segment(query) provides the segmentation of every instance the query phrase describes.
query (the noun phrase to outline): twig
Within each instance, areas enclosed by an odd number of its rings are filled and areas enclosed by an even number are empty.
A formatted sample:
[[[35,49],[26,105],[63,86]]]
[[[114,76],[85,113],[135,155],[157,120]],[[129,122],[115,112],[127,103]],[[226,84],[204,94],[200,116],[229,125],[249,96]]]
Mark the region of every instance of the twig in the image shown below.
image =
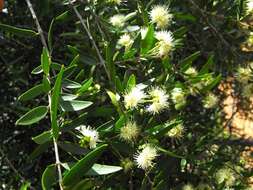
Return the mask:
[[[95,41],[84,21],[84,20],[79,12],[76,7],[77,6],[74,6],[72,2],[70,1],[72,0],[68,0],[70,5],[71,5],[76,15],[80,21],[88,36],[92,44],[95,49],[99,59],[101,65],[102,63],[104,66],[105,62],[98,48],[98,46],[97,46]]]
[[[38,31],[40,35],[42,44],[43,44],[44,48],[46,48],[48,52],[50,52],[49,51],[46,40],[44,36],[43,31],[41,27],[38,19],[30,1],[31,0],[26,0],[26,2],[28,6],[33,18],[35,21],[37,28]],[[58,172],[58,177],[60,189],[63,190],[62,181],[61,163],[59,157],[59,153],[58,149],[57,140],[56,138],[53,138],[54,149],[56,161],[56,164],[55,162]],[[51,111],[51,96],[49,92],[48,97],[48,98],[50,109]],[[49,78],[50,78],[50,76],[46,76]]]

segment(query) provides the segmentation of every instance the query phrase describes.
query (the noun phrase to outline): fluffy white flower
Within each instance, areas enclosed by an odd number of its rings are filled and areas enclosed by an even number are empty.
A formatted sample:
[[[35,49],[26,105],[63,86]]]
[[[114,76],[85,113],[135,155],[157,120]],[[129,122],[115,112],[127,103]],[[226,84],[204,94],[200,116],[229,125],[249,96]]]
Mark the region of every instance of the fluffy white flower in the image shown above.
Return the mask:
[[[167,136],[171,137],[172,138],[178,139],[183,137],[184,132],[184,128],[183,124],[179,124],[177,125],[171,129],[167,132]]]
[[[152,104],[151,104],[147,107],[147,111],[152,113],[155,114],[156,114],[168,107],[168,100],[169,96],[167,95],[166,91],[158,87],[156,87],[149,91],[149,94],[152,98]]]
[[[123,126],[120,130],[120,137],[124,140],[130,142],[135,141],[138,136],[140,131],[136,123],[131,121],[129,122],[127,122],[125,126]]]
[[[154,163],[153,164],[154,159],[158,156],[156,148],[155,148],[148,144],[146,144],[143,149],[143,150],[137,153],[134,157],[136,163],[138,167],[143,169],[146,170],[151,167],[152,167]]]
[[[82,125],[82,126],[75,128],[84,136],[79,136],[80,139],[81,137],[81,143],[83,143],[83,141],[87,141],[89,143],[89,147],[92,149],[96,148],[96,145],[99,139],[99,134],[96,130],[91,128],[90,126],[86,126]]]
[[[218,170],[215,175],[216,180],[218,184],[225,183],[225,186],[229,187],[233,185],[234,184],[236,180],[234,172],[231,169],[227,168],[223,168],[219,170]]]
[[[218,97],[215,95],[211,93],[209,93],[203,100],[203,106],[206,108],[212,108],[216,106],[218,102]]]
[[[130,35],[129,34],[125,34],[121,36],[118,42],[118,44],[127,48],[131,46],[132,45],[134,41],[132,40]]]
[[[142,90],[144,89],[139,86],[136,86],[132,88],[128,93],[124,95],[124,100],[125,106],[127,109],[136,108],[138,105],[146,96],[145,92]]]
[[[173,102],[176,103],[184,102],[185,100],[185,94],[182,89],[182,88],[175,87],[172,91],[171,93],[171,97]]]
[[[183,190],[194,190],[194,189],[193,185],[189,184],[187,184],[183,186],[182,189]]]
[[[250,69],[251,68],[247,68],[239,67],[237,70],[237,72],[236,77],[239,82],[243,83],[247,83],[250,79],[252,77],[252,73]]]
[[[169,55],[167,54],[171,52],[171,51],[174,46],[174,39],[172,33],[173,32],[167,31],[160,31],[155,33],[155,37],[158,41],[157,46],[156,44],[157,54],[160,56],[164,56]]]
[[[193,67],[189,67],[185,72],[186,75],[195,76],[198,74],[197,70]]]
[[[121,4],[122,0],[108,0],[109,3],[113,3],[119,5]]]
[[[159,5],[155,5],[157,6],[154,6],[150,12],[150,16],[151,20],[152,23],[156,23],[158,29],[159,28],[164,28],[168,26],[172,19],[172,14],[170,14],[167,6]]]
[[[110,18],[110,22],[113,26],[121,28],[122,27],[125,25],[125,16],[120,14],[116,14],[118,15],[115,15]]]
[[[253,11],[253,0],[248,0],[247,5],[247,11],[248,13],[252,13]]]

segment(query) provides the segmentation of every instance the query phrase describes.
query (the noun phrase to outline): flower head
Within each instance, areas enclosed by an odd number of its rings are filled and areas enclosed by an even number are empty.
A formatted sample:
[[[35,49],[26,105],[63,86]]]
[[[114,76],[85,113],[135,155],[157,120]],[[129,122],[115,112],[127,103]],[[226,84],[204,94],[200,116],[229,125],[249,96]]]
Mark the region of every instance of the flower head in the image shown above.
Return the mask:
[[[203,100],[203,104],[204,108],[212,108],[216,106],[218,102],[218,97],[215,95],[211,93],[209,93]]]
[[[187,184],[183,186],[182,189],[183,190],[194,190],[194,188],[192,184]]]
[[[239,82],[246,83],[249,81],[252,76],[250,68],[246,68],[240,67],[237,69],[237,72],[236,77]]]
[[[155,5],[157,6],[154,6],[150,12],[150,16],[151,20],[152,23],[156,23],[158,29],[159,28],[166,28],[168,26],[172,19],[172,14],[170,14],[167,6],[159,5]]]
[[[167,31],[160,31],[155,33],[155,37],[158,41],[156,47],[156,51],[158,55],[162,57],[168,55],[170,53],[174,46],[174,39],[172,33],[173,32]]]
[[[125,34],[121,36],[118,42],[118,44],[127,48],[131,47],[131,45],[132,45],[134,41],[132,40],[130,35],[129,34]]]
[[[151,99],[152,103],[153,104],[151,104],[147,107],[147,111],[152,113],[154,114],[158,113],[164,109],[168,107],[168,100],[169,96],[166,93],[166,91],[158,87],[156,87],[149,91],[149,95],[151,96],[152,100]]]
[[[247,5],[247,11],[248,13],[252,13],[253,11],[253,0],[248,0]]]
[[[138,105],[146,96],[145,91],[144,93],[143,88],[137,85],[138,86],[133,87],[128,93],[124,95],[124,100],[125,106],[127,109],[136,108]]]
[[[84,144],[88,143],[90,148],[92,149],[96,148],[97,141],[99,140],[99,134],[96,130],[91,128],[90,126],[85,126],[83,125],[77,128],[77,130],[83,135],[78,137],[82,139],[80,141],[81,145],[86,145]]]
[[[125,16],[120,14],[119,14],[112,16],[110,19],[110,23],[114,26],[120,28],[124,26],[125,24]]]
[[[111,3],[119,5],[121,4],[122,0],[108,0],[109,3]]]
[[[198,74],[197,70],[193,67],[189,67],[184,73],[187,75],[192,76],[196,76]]]
[[[202,183],[197,186],[197,190],[212,190],[210,186],[207,184]]]
[[[184,128],[183,124],[179,124],[177,125],[171,129],[167,132],[167,136],[171,137],[172,138],[178,139],[183,137],[184,132]]]
[[[144,146],[143,150],[137,153],[134,157],[136,163],[138,167],[143,169],[146,170],[151,167],[152,167],[154,163],[153,162],[154,159],[158,156],[156,148],[155,148],[149,144],[148,144],[144,145]]]
[[[140,131],[136,123],[131,121],[129,122],[127,122],[120,130],[120,138],[121,138],[126,141],[131,142],[133,142],[138,136]]]
[[[219,170],[218,170],[215,175],[216,180],[218,184],[224,183],[225,185],[225,186],[229,187],[233,185],[234,184],[236,179],[235,176],[234,172],[231,169],[227,168],[223,168]]]

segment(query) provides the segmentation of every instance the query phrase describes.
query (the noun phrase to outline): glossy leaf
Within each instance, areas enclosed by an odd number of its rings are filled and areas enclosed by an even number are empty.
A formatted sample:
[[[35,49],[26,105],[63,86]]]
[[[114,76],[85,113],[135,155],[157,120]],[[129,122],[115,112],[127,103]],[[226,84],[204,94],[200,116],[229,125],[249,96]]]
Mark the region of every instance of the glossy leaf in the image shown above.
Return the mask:
[[[62,78],[64,70],[64,67],[62,66],[61,70],[57,76],[57,77],[52,94],[51,103],[51,125],[53,132],[53,136],[56,138],[58,138],[59,128],[58,129],[57,119],[57,115],[59,100],[61,88]]]
[[[57,180],[56,167],[53,163],[52,165],[47,166],[47,167],[43,173],[42,176],[41,181],[42,189],[45,190],[51,190],[53,185]]]
[[[63,184],[67,186],[72,185],[70,184],[75,184],[80,178],[86,174],[96,161],[105,150],[106,149],[108,145],[105,144],[98,147],[94,150],[90,152],[83,158],[74,165],[64,177],[63,180]]]
[[[72,111],[79,111],[88,107],[93,104],[92,102],[88,101],[72,100],[70,101],[62,101],[61,100],[60,105],[63,111],[67,112]]]
[[[18,99],[18,100],[23,101],[31,100],[32,99],[38,96],[44,92],[44,85],[42,84],[38,84],[40,85],[37,85],[33,87],[19,96]]]
[[[50,63],[51,65],[51,60],[49,56],[49,52],[45,49],[47,48],[43,48],[43,51],[41,57],[41,63],[43,71],[47,77],[48,73],[49,75]]]
[[[98,164],[94,164],[92,167],[85,175],[92,176],[96,176],[105,175],[117,172],[123,169],[121,168],[123,167],[118,166],[102,165]]]
[[[52,139],[52,135],[51,131],[46,131],[34,137],[32,137],[32,139],[35,143],[39,144],[43,144],[50,141]]]
[[[78,91],[78,94],[80,94],[88,90],[88,89],[91,85],[93,82],[93,78],[90,78],[90,79],[86,81]]]
[[[3,31],[9,32],[19,36],[26,37],[33,37],[38,35],[38,33],[32,30],[28,29],[20,28],[4,24],[0,23],[0,29]]]
[[[45,117],[48,111],[48,107],[46,106],[40,106],[35,108],[34,108],[25,114],[20,118],[16,121],[16,125],[30,125],[35,123],[39,121]]]

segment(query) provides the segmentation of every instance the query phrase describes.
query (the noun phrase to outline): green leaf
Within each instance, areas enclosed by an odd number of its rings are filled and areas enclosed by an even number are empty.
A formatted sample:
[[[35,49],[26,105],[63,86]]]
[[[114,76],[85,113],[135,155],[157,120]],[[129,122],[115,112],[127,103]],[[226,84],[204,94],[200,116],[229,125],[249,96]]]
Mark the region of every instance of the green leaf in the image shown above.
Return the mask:
[[[112,92],[108,90],[106,91],[110,98],[112,103],[117,109],[118,113],[121,114],[122,112],[120,108],[119,102],[118,102],[116,94],[115,94]]]
[[[66,11],[64,12],[58,16],[57,16],[55,20],[58,22],[63,21],[64,21],[68,18],[70,14],[69,15],[69,11]]]
[[[90,179],[87,179],[83,180],[78,183],[73,187],[70,187],[70,189],[65,189],[68,190],[91,190],[93,186],[94,187],[95,186],[94,182]]]
[[[207,86],[203,88],[204,93],[205,92],[209,91],[213,88],[218,84],[219,84],[222,79],[222,77],[220,73],[218,76],[214,78],[212,82],[210,82]]]
[[[53,27],[55,20],[56,19],[52,19],[51,23],[50,24],[48,35],[48,42],[49,50],[52,51],[52,43],[53,31]]]
[[[110,80],[114,82],[115,82],[116,73],[115,66],[113,59],[114,51],[113,43],[110,43],[110,44],[106,46],[106,59],[105,63],[107,71],[109,74]]]
[[[145,34],[143,41],[142,39],[141,44],[141,54],[145,54],[153,47],[155,39],[154,36],[155,32],[154,30],[154,26],[152,25],[150,25],[147,30],[146,36]]]
[[[88,150],[79,146],[79,145],[68,142],[64,141],[66,142],[59,142],[57,143],[61,149],[72,154],[81,155],[83,155],[87,153],[88,151]]]
[[[70,65],[71,66],[76,65],[78,62],[80,58],[80,55],[78,53],[71,62]]]
[[[59,130],[57,122],[57,115],[59,100],[61,88],[62,78],[64,70],[64,66],[62,66],[61,70],[57,76],[57,77],[52,94],[51,103],[51,125],[53,132],[53,137],[57,139],[59,134]]]
[[[39,74],[43,72],[42,66],[41,65],[37,66],[37,67],[33,69],[31,73],[34,74]]]
[[[93,78],[90,78],[89,80],[84,83],[78,91],[78,94],[82,94],[83,92],[87,91],[89,87],[90,87],[93,82]]]
[[[35,108],[34,108],[25,114],[20,118],[16,121],[16,125],[30,125],[35,123],[39,121],[45,117],[48,111],[48,107],[46,106],[40,106]]]
[[[67,79],[66,79],[62,82],[62,86],[69,89],[76,89],[81,87],[81,84],[71,80]]]
[[[115,124],[115,130],[118,131],[124,126],[127,120],[127,118],[123,115],[122,114]]]
[[[83,158],[74,165],[64,177],[63,180],[63,184],[66,186],[70,186],[68,185],[74,184],[83,176],[86,174],[96,161],[108,146],[109,145],[105,144],[98,147],[94,150],[90,152]]]
[[[44,74],[45,72],[46,77],[49,73],[51,61],[51,59],[50,59],[48,51],[47,52],[46,48],[43,48],[43,51],[41,57],[41,63]]]
[[[208,60],[204,66],[203,66],[199,72],[199,75],[207,73],[210,68],[214,63],[213,59],[214,57],[212,54],[208,59]]]
[[[23,101],[31,100],[32,99],[38,96],[44,92],[44,85],[42,84],[38,84],[40,85],[37,85],[33,87],[19,96],[18,99],[18,100]]]
[[[61,98],[63,101],[67,101],[76,100],[74,99],[78,98],[78,96],[73,94],[67,94],[63,93],[65,94],[61,94]]]
[[[39,144],[43,144],[47,142],[51,141],[52,137],[52,135],[51,131],[46,131],[34,137],[32,137],[32,139],[35,143]]]
[[[30,190],[28,188],[30,187],[31,183],[29,182],[24,182],[20,188],[20,190]]]
[[[197,59],[200,55],[200,51],[198,51],[196,52],[182,60],[179,64],[180,66],[180,70],[183,72],[185,72],[191,65],[193,61]]]
[[[123,167],[118,166],[102,165],[98,164],[94,164],[92,167],[85,175],[92,176],[96,176],[105,175],[117,172],[123,169],[121,168]]]
[[[70,111],[79,111],[88,107],[93,104],[92,102],[88,101],[72,100],[70,101],[62,101],[61,100],[60,105],[63,111],[67,112]]]
[[[132,74],[129,78],[127,83],[126,90],[126,91],[130,90],[134,87],[136,86],[136,79],[134,74]]]
[[[48,93],[51,89],[51,85],[48,77],[44,75],[43,76],[43,82],[42,80],[43,85],[43,89],[45,93]]]
[[[12,33],[19,36],[26,37],[33,37],[38,35],[38,33],[32,30],[28,29],[20,28],[4,24],[0,23],[0,29],[4,31]]]
[[[45,190],[51,190],[53,185],[57,180],[56,170],[56,166],[54,164],[47,166],[47,167],[44,172],[43,172],[41,181],[42,189]]]
[[[52,144],[51,142],[47,142],[43,144],[37,146],[29,156],[29,160],[31,161],[33,160],[40,155],[47,151],[48,149]]]

